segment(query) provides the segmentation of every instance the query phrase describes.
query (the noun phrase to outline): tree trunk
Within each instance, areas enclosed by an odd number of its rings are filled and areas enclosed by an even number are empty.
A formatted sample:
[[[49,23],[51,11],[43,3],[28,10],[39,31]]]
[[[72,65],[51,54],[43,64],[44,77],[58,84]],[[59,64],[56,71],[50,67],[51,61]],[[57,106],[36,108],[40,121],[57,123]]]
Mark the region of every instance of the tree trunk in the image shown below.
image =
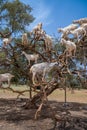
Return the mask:
[[[32,99],[27,102],[26,103],[24,106],[26,108],[31,108],[33,106],[34,107],[35,106],[36,108],[36,103],[38,103],[42,101],[41,98],[42,100],[41,96],[42,98],[43,94],[41,91],[39,92],[35,95],[32,97]],[[47,96],[49,96],[54,90],[58,89],[60,85],[58,83],[54,85],[52,85],[49,87],[45,89],[46,95]]]

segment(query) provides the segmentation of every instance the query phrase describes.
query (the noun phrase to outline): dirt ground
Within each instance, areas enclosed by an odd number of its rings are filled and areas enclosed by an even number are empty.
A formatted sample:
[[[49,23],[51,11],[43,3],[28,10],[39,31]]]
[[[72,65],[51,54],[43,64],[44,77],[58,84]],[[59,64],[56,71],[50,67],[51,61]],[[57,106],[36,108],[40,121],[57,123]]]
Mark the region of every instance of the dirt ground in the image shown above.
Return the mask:
[[[52,112],[50,109],[45,106],[43,107],[39,117],[38,116],[38,120],[34,120],[34,115],[36,111],[36,109],[30,109],[30,110],[22,108],[23,103],[25,103],[26,99],[22,99],[18,101],[15,101],[15,99],[0,99],[0,130],[54,130],[54,124]],[[67,123],[65,128],[62,126],[61,125],[62,123],[57,120],[57,124],[55,130],[87,130],[87,104],[75,103],[69,103],[69,106],[67,106],[68,109],[71,114],[70,117],[68,117],[70,121],[68,122]],[[56,117],[58,113],[64,113],[66,110],[66,108],[64,107],[62,102],[59,103],[55,101],[49,101],[50,106],[53,107],[56,113]],[[72,117],[72,121],[71,119]]]
[[[34,115],[37,109],[26,109],[23,107],[23,103],[24,105],[27,99],[28,100],[27,98],[20,98],[20,100],[16,100],[16,98],[10,98],[6,97],[8,98],[0,98],[0,130],[87,130],[87,103],[80,103],[72,102],[68,102],[67,106],[65,108],[64,102],[59,102],[56,100],[49,100],[47,104],[44,105],[40,114],[37,120],[34,120]],[[50,106],[52,109],[49,108],[49,104]],[[54,111],[55,113],[55,114],[53,113]],[[66,113],[67,111],[67,115]]]

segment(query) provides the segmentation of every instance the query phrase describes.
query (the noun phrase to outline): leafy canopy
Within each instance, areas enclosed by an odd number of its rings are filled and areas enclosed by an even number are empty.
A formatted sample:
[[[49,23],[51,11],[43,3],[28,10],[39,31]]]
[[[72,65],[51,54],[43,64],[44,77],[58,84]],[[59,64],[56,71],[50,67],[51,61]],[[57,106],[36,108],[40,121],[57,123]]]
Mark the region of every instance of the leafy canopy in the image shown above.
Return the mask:
[[[34,19],[34,17],[30,14],[32,10],[32,8],[30,6],[23,3],[18,0],[14,0],[10,2],[11,1],[5,0],[6,1],[1,0],[0,3],[0,22],[1,20],[0,25],[0,30],[5,31],[3,32],[8,32],[8,31],[16,33],[18,32],[22,32],[27,30],[27,26],[29,26],[31,22],[32,23]]]

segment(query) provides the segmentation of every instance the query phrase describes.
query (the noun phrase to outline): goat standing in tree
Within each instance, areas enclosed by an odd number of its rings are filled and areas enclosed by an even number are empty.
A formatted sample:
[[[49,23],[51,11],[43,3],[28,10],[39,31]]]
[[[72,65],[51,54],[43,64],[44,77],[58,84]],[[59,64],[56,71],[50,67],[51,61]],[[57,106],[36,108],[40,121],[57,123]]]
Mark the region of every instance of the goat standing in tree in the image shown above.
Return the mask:
[[[82,18],[78,20],[74,20],[73,23],[76,23],[82,25],[80,24],[87,23],[87,18]]]
[[[80,26],[83,27],[87,32],[87,23],[85,23]],[[87,33],[86,32],[86,34],[87,34]]]
[[[8,82],[8,87],[10,87],[10,85],[11,79],[15,76],[9,73],[3,73],[5,74],[0,74],[0,85],[2,86],[3,81],[4,82]]]
[[[32,33],[34,34],[38,33],[37,32],[42,30],[42,23],[39,23],[33,28]]]
[[[27,59],[29,63],[30,66],[30,61],[35,61],[36,64],[39,57],[39,55],[37,54],[27,54],[26,52],[22,51],[22,55],[23,53]]]
[[[10,38],[4,38],[3,41],[3,45],[4,47],[8,45],[8,43],[9,45],[12,40],[11,36]]]
[[[52,40],[51,36],[50,36],[46,34],[45,33],[43,38],[45,42],[46,50],[47,51],[51,51],[52,49]]]
[[[61,41],[62,45],[65,45],[66,49],[65,51],[68,52],[68,56],[73,56],[74,55],[75,56],[76,51],[76,47],[75,43],[68,40],[67,42],[66,40],[62,38]]]
[[[45,80],[46,73],[48,73],[56,66],[54,65],[58,65],[57,62],[52,63],[44,62],[42,63],[40,63],[32,65],[30,69],[30,73],[32,73],[32,81],[34,85],[37,85],[35,82],[37,75],[42,75],[42,81],[46,81]]]
[[[22,43],[23,45],[27,45],[28,44],[28,40],[27,33],[24,33],[22,36]]]
[[[30,35],[33,35],[35,40],[38,40],[38,37],[42,29],[42,23],[38,23],[33,29],[30,33]]]
[[[79,43],[80,38],[79,40],[79,37],[82,37],[86,35],[86,31],[84,27],[80,27],[72,31],[69,32],[73,35],[74,35],[75,39],[76,37]]]
[[[76,24],[71,24],[68,26],[63,28],[59,28],[58,31],[58,32],[62,32],[63,34],[62,33],[61,38],[65,38],[69,33],[70,31],[75,29],[79,26]]]

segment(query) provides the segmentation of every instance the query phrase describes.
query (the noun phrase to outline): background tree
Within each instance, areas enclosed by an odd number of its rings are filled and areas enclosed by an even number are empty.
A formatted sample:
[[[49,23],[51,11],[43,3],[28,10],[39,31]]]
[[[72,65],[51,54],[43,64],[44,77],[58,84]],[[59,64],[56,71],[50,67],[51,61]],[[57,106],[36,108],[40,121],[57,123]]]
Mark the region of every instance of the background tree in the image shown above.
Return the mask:
[[[30,13],[31,13],[32,9],[30,6],[23,3],[18,0],[14,0],[11,2],[7,1],[7,0],[5,1],[1,0],[0,9],[1,10],[0,17],[0,23],[1,21],[0,28],[0,32],[4,33],[11,32],[17,36],[22,32],[28,31],[27,30],[27,28],[30,24],[31,23],[33,22],[34,18]]]
[[[18,0],[9,1],[7,0],[1,0],[0,3],[0,38],[0,47],[1,45],[0,54],[0,73],[7,72],[9,71],[15,75],[15,80],[18,81],[18,77],[20,80],[20,77],[18,73],[20,73],[20,69],[25,71],[25,69],[21,68],[22,66],[24,67],[21,61],[23,61],[23,57],[22,60],[19,55],[21,51],[21,47],[18,45],[23,43],[21,43],[21,36],[23,32],[27,32],[28,31],[27,29],[31,22],[32,23],[34,19],[34,18],[31,14],[32,8],[30,6],[23,3]],[[10,38],[8,37],[12,37],[12,42],[5,48],[1,47],[3,46],[3,38]],[[24,62],[26,62],[25,60]],[[20,44],[17,44],[18,43]],[[23,46],[22,47],[23,49]]]

